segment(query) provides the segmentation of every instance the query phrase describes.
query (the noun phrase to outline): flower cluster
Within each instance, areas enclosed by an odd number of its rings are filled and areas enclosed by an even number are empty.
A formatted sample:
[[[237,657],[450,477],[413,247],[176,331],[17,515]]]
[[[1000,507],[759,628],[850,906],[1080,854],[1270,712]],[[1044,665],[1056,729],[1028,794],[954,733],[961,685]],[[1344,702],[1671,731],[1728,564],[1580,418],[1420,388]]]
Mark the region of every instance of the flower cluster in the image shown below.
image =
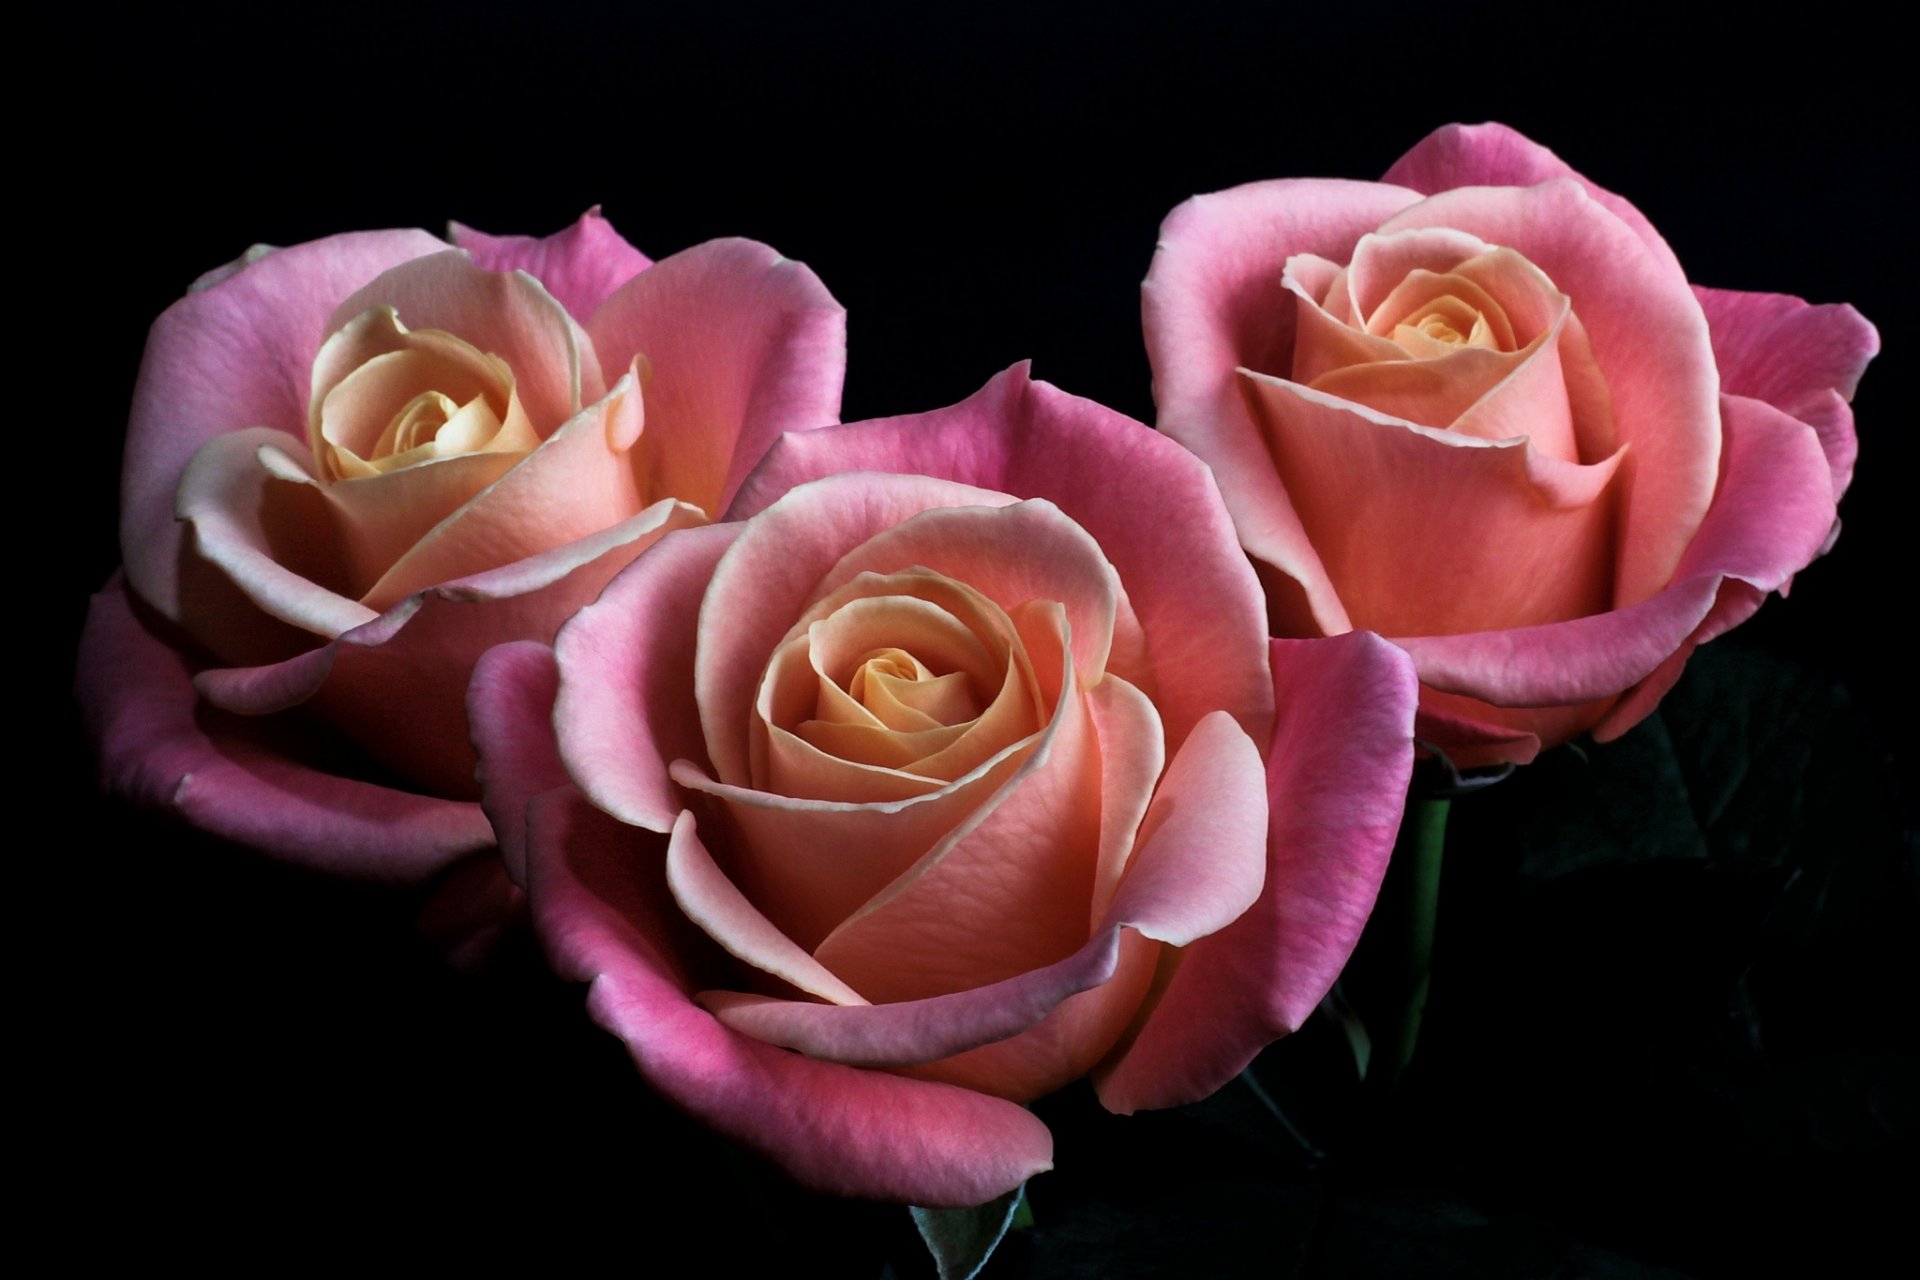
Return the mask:
[[[122,533],[126,569],[96,599],[81,652],[79,695],[110,788],[270,854],[349,876],[417,882],[462,859],[505,873],[478,914],[523,891],[548,955],[662,1094],[820,1190],[934,1206],[980,1204],[1051,1165],[1051,1135],[1023,1104],[1084,1077],[1115,1113],[1202,1099],[1311,1014],[1351,954],[1383,879],[1420,739],[1466,764],[1524,760],[1583,731],[1612,738],[1651,711],[1695,646],[1740,621],[1827,547],[1854,456],[1847,400],[1876,339],[1852,309],[1693,287],[1644,217],[1507,129],[1441,130],[1375,183],[1277,180],[1195,198],[1168,217],[1144,294],[1160,432],[1011,368],[957,406],[841,425],[844,313],[809,269],[749,240],[712,241],[651,264],[596,213],[550,238],[387,231],[259,251],[202,279],[154,324],[128,427]]]

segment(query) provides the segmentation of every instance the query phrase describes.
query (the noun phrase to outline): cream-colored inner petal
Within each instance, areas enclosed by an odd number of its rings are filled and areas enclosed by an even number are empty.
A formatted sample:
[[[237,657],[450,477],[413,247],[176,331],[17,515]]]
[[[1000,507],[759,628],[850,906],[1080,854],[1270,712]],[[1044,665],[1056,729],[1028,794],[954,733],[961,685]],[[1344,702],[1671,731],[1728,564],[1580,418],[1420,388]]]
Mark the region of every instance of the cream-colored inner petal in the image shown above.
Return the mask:
[[[1465,346],[1497,350],[1499,345],[1487,316],[1459,298],[1449,294],[1433,301],[1408,320],[1396,324],[1391,335],[1392,340],[1415,359],[1437,358]]]
[[[513,373],[506,363],[449,333],[436,330],[408,330],[392,307],[379,307],[362,314],[329,338],[316,358],[309,435],[321,480],[328,482],[382,475],[433,461],[477,453],[525,454],[540,443],[516,393]]]
[[[1388,337],[1416,360],[1446,355],[1468,345],[1506,353],[1516,349],[1515,334],[1503,307],[1484,289],[1462,275],[1414,269],[1388,295],[1368,318],[1367,332]]]
[[[963,776],[995,753],[1039,730],[1045,700],[1014,624],[1004,612],[970,588],[923,569],[895,575],[862,575],[819,616],[813,616],[781,645],[768,664],[756,703],[755,785],[778,794],[800,798],[880,802],[933,791]]]

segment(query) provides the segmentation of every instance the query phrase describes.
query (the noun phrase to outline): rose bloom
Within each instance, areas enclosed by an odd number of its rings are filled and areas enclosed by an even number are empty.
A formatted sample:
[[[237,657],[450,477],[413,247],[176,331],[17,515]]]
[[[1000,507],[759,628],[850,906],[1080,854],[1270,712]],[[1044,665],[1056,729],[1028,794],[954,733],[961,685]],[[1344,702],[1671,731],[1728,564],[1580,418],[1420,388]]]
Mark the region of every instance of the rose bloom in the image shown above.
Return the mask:
[[[135,392],[126,445],[121,532],[126,571],[95,598],[82,642],[77,688],[107,786],[138,804],[171,812],[212,833],[312,867],[392,881],[416,880],[493,840],[479,801],[463,698],[474,661],[493,643],[548,638],[625,564],[669,529],[700,523],[724,506],[764,447],[782,431],[838,421],[845,315],[810,271],[749,240],[716,240],[651,264],[594,211],[552,238],[496,237],[454,225],[451,245],[417,229],[356,233],[265,251],[205,277],[153,324]]]
[[[1144,320],[1161,428],[1210,463],[1267,588],[1275,634],[1310,637],[1367,628],[1393,638],[1413,656],[1422,684],[1420,733],[1464,763],[1520,762],[1587,729],[1607,741],[1652,711],[1696,646],[1742,621],[1827,547],[1856,449],[1848,398],[1878,343],[1873,328],[1849,306],[1811,306],[1793,297],[1691,287],[1671,250],[1638,211],[1509,128],[1486,125],[1440,129],[1402,158],[1380,183],[1322,180],[1264,181],[1193,199],[1168,216],[1144,290]]]
[[[1411,767],[1415,682],[1405,656],[1375,636],[1269,642],[1260,592],[1207,469],[1164,436],[1014,370],[953,409],[785,436],[743,487],[726,523],[667,535],[545,646],[503,646],[483,660],[470,695],[489,809],[556,969],[592,984],[589,1005],[660,1092],[821,1191],[941,1206],[981,1203],[1051,1165],[1051,1136],[1022,1104],[1089,1073],[1110,1110],[1174,1105],[1207,1096],[1314,1009],[1352,949],[1384,872]]]

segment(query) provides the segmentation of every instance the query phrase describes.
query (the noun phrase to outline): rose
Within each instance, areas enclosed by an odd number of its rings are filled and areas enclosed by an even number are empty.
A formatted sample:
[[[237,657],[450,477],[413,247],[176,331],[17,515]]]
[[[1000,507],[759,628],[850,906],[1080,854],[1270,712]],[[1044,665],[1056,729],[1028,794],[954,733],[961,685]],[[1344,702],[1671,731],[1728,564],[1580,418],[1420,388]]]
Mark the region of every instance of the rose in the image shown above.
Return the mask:
[[[1259,590],[1205,467],[1160,435],[1013,370],[952,409],[783,437],[742,489],[726,524],[668,534],[562,630],[555,646],[506,645],[483,660],[470,695],[488,807],[556,969],[590,982],[593,1015],[626,1041],[646,1078],[680,1105],[824,1191],[934,1205],[977,1204],[1049,1166],[1051,1137],[1020,1103],[1088,1073],[1109,1109],[1167,1106],[1206,1096],[1313,1010],[1352,948],[1383,873],[1410,772],[1414,681],[1403,655],[1373,636],[1267,642]]]
[[[717,240],[651,264],[594,211],[552,238],[497,237],[454,226],[451,246],[419,230],[347,234],[248,257],[203,279],[154,323],[135,392],[123,480],[122,542],[127,568],[94,602],[83,643],[77,685],[107,785],[139,804],[174,812],[208,831],[311,866],[393,881],[415,880],[493,840],[479,805],[463,701],[473,662],[494,642],[545,638],[653,539],[721,509],[769,441],[781,432],[836,421],[844,353],[843,313],[808,269],[748,240]]]
[[[1486,125],[1436,131],[1376,182],[1261,181],[1187,202],[1168,216],[1144,290],[1144,319],[1161,427],[1213,465],[1245,547],[1263,572],[1276,635],[1320,635],[1364,627],[1392,637],[1412,654],[1423,685],[1421,733],[1463,762],[1521,761],[1586,729],[1606,741],[1650,713],[1697,645],[1739,623],[1825,548],[1856,451],[1848,398],[1878,339],[1856,311],[1779,296],[1690,287],[1670,249],[1638,211],[1508,128]]]

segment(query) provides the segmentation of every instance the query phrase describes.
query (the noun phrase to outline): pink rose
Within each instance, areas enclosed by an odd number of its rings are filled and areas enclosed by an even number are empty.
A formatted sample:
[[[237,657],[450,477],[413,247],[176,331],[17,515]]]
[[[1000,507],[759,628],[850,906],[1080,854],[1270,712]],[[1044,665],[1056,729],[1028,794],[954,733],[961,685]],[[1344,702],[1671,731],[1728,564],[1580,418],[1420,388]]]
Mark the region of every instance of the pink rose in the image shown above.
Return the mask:
[[[494,237],[455,225],[452,245],[413,229],[346,234],[248,257],[203,279],[154,323],[134,395],[123,474],[122,545],[127,568],[95,599],[83,642],[77,686],[107,785],[138,804],[172,811],[210,832],[310,866],[387,880],[415,880],[493,840],[478,799],[463,697],[474,662],[493,643],[547,638],[646,545],[723,508],[768,443],[783,431],[837,421],[844,353],[844,314],[809,270],[747,240],[714,241],[651,264],[594,211],[552,238]]]
[[[1012,370],[955,408],[783,437],[740,491],[728,523],[666,536],[545,646],[505,646],[482,662],[471,697],[489,809],[557,970],[593,984],[588,1003],[664,1095],[823,1191],[933,1205],[978,1204],[1050,1165],[1051,1136],[1020,1104],[1090,1072],[1104,1105],[1120,1113],[1205,1097],[1310,1013],[1343,964],[1374,901],[1410,773],[1415,682],[1403,655],[1374,637],[1268,642],[1258,587],[1204,466],[1148,428]]]
[[[1422,683],[1421,733],[1463,762],[1522,761],[1589,728],[1601,741],[1618,736],[1654,709],[1694,647],[1742,621],[1827,546],[1856,450],[1848,398],[1878,343],[1873,328],[1849,306],[1810,306],[1796,298],[1691,287],[1670,249],[1638,211],[1509,128],[1442,128],[1401,159],[1381,182],[1271,180],[1193,199],[1168,216],[1144,291],[1144,319],[1161,427],[1210,462],[1268,591],[1275,634],[1312,636],[1365,628],[1391,637],[1412,655]]]

